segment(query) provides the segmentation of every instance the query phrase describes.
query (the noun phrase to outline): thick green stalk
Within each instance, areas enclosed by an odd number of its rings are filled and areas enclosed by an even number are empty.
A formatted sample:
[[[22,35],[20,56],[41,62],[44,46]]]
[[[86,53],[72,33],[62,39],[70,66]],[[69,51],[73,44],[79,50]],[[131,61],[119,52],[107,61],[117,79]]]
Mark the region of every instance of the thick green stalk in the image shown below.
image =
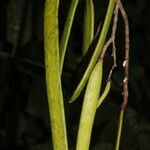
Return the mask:
[[[120,143],[121,139],[121,135],[123,123],[124,113],[124,109],[121,109],[119,119],[118,131],[117,135],[116,144],[115,150],[119,150]]]
[[[105,19],[101,33],[96,47],[92,57],[88,65],[87,69],[84,74],[81,80],[80,81],[80,82],[76,88],[70,100],[70,102],[73,102],[80,94],[86,84],[89,77],[98,59],[100,53],[102,49],[105,42],[105,41],[109,28],[113,13],[114,9],[115,3],[116,0],[110,0]]]
[[[82,50],[82,54],[85,55],[88,50],[93,39],[94,31],[94,7],[93,0],[86,0],[85,10],[84,14],[84,18],[83,33],[83,43]]]
[[[72,0],[70,8],[68,14],[66,22],[64,28],[60,44],[60,72],[62,73],[63,66],[64,60],[65,55],[66,51],[69,38],[69,37],[71,30],[72,25],[75,13],[78,3],[79,0]]]
[[[99,61],[94,68],[92,72],[88,83],[87,86],[84,98],[84,100],[82,108],[80,121],[78,133],[77,140],[76,150],[89,150],[90,141],[91,137],[91,133],[95,116],[96,112],[98,99],[100,90],[101,89],[102,73],[101,75],[102,69],[102,61]]]
[[[58,12],[59,0],[46,0],[45,8],[44,25],[44,37],[45,57],[45,62],[46,78],[47,92],[48,100],[50,115],[51,128],[52,132],[53,148],[55,150],[66,150],[68,149],[67,142],[66,130],[65,119],[63,101],[62,91],[61,87],[60,72],[59,50],[59,46],[58,44],[59,40],[58,35]]]

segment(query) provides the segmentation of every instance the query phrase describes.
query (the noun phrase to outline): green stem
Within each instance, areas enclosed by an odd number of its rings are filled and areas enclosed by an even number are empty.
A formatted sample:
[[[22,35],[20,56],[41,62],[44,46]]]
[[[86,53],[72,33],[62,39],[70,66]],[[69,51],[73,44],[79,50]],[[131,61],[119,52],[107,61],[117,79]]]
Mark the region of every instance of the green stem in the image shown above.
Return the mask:
[[[123,123],[124,113],[124,109],[121,109],[119,118],[119,122],[118,131],[117,135],[116,146],[115,150],[119,150],[120,143],[121,139],[121,135]]]
[[[50,115],[51,127],[52,132],[53,148],[55,150],[68,150],[67,139],[66,132],[65,117],[64,112],[63,99],[61,86],[60,73],[59,51],[59,46],[58,41],[59,43],[58,32],[58,12],[59,0],[46,0],[44,18],[44,38],[45,56],[45,60],[46,80],[47,92]]]
[[[66,51],[69,38],[69,37],[71,30],[72,25],[75,13],[78,3],[79,0],[72,0],[70,8],[68,14],[66,22],[64,28],[60,44],[60,72],[62,73],[63,66],[64,60],[65,55]]]
[[[111,86],[111,82],[109,80],[106,84],[106,86],[102,94],[101,96],[100,94],[100,97],[98,101],[97,108],[98,108],[107,96],[110,90]]]
[[[80,81],[79,85],[77,86],[70,100],[70,102],[73,102],[80,94],[86,84],[89,77],[98,59],[100,53],[102,49],[105,42],[105,41],[109,28],[113,13],[116,0],[110,0],[105,19],[101,33],[100,37],[99,38],[98,42],[92,57],[88,66],[81,80]]]
[[[94,7],[93,0],[86,0],[85,8],[84,17],[83,32],[83,40],[82,53],[83,57],[85,55],[89,48],[93,39],[94,31]]]

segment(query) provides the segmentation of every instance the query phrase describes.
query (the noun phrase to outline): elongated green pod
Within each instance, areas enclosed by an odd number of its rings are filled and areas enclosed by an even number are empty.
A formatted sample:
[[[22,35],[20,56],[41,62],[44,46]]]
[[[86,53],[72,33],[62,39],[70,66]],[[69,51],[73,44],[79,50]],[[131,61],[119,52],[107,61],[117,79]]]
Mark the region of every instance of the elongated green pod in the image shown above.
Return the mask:
[[[86,0],[86,2],[84,16],[83,32],[83,41],[82,54],[85,55],[88,50],[93,39],[94,31],[94,7],[93,0]]]
[[[63,99],[61,86],[60,73],[59,51],[58,40],[59,42],[58,35],[58,10],[59,0],[46,0],[44,18],[44,38],[45,58],[45,62],[46,80],[47,92],[48,100],[50,115],[51,128],[52,132],[53,148],[55,150],[66,150],[68,149],[67,142],[66,129],[64,112]]]
[[[98,101],[97,109],[99,107],[104,100],[108,94],[110,90],[111,84],[111,83],[112,82],[108,81],[104,90]]]
[[[66,52],[68,42],[70,34],[73,21],[75,13],[79,0],[72,0],[69,10],[66,22],[64,28],[60,44],[60,73],[62,73],[63,66],[65,54]]]
[[[102,76],[102,63],[103,62],[99,61],[94,68],[88,82],[87,86],[83,103],[81,114],[80,122],[78,132],[77,141],[76,150],[89,150],[90,141],[92,128],[96,111],[97,107],[97,104],[100,90],[101,86]]]
[[[110,0],[105,19],[101,33],[97,44],[91,59],[88,65],[87,69],[84,74],[82,78],[79,83],[70,99],[70,102],[72,102],[77,99],[87,82],[88,79],[97,61],[100,53],[103,47],[108,31],[112,17],[115,4],[115,1],[117,0]]]

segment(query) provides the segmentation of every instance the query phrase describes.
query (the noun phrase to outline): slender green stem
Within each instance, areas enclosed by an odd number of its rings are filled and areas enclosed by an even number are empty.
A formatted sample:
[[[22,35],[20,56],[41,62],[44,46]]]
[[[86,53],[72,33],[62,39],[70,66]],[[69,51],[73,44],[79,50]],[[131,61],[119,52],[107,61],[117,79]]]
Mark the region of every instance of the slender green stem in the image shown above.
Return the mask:
[[[58,27],[58,12],[59,0],[46,0],[44,18],[44,38],[45,56],[45,60],[46,80],[47,92],[48,100],[50,115],[51,128],[52,132],[53,148],[55,150],[68,150],[67,141],[66,130],[65,119],[63,101],[62,91],[61,87],[60,72],[59,52],[59,48]]]
[[[107,96],[110,90],[111,86],[111,82],[109,80],[106,84],[106,86],[103,92],[98,101],[97,108],[98,108]]]
[[[124,109],[121,109],[119,119],[118,131],[117,135],[116,144],[115,150],[119,150],[120,143],[121,139],[122,128],[123,124],[124,113]]]
[[[101,33],[96,47],[92,57],[89,64],[88,65],[87,69],[84,74],[81,80],[80,81],[80,82],[76,88],[70,100],[70,102],[73,102],[80,94],[86,84],[89,77],[98,59],[100,53],[102,49],[105,42],[105,41],[109,28],[112,17],[115,4],[116,0],[110,0],[109,3],[105,19]]]
[[[68,14],[66,22],[64,28],[60,44],[60,72],[62,73],[63,66],[64,60],[65,55],[66,51],[69,38],[69,37],[71,30],[72,25],[75,13],[78,3],[79,0],[72,0],[70,8]]]
[[[83,42],[82,51],[82,55],[85,55],[89,48],[93,39],[94,31],[94,7],[93,0],[86,0],[85,8],[84,17],[83,32]]]

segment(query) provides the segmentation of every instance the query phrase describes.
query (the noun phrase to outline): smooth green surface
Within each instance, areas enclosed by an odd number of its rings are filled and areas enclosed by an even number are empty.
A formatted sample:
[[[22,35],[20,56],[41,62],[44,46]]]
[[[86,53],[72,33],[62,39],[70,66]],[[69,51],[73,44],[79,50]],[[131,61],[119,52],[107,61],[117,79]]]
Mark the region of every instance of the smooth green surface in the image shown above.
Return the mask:
[[[84,17],[83,33],[83,44],[82,51],[82,55],[85,55],[89,48],[93,39],[94,31],[94,7],[93,0],[86,0],[85,8]]]
[[[118,131],[117,135],[116,146],[115,150],[119,150],[120,143],[121,139],[122,128],[123,124],[124,113],[124,109],[121,109],[119,118],[119,122]]]
[[[48,101],[50,113],[50,118],[52,134],[53,145],[53,149],[56,150],[67,150],[68,148],[67,144],[66,129],[64,112],[63,99],[61,86],[60,73],[59,51],[58,40],[58,10],[59,0],[46,0],[45,8],[44,25],[44,39],[45,55],[45,59],[46,81],[47,91]]]
[[[83,104],[82,108],[80,121],[78,133],[77,140],[76,150],[88,150],[89,148],[91,136],[91,133],[95,116],[99,94],[101,86],[102,76],[101,71],[102,73],[102,63],[103,62],[99,61],[94,68],[90,77],[86,90]]]
[[[86,84],[89,77],[98,59],[100,53],[102,49],[105,42],[105,41],[109,28],[113,13],[115,4],[115,0],[110,0],[105,19],[101,33],[96,47],[92,57],[89,64],[88,65],[88,66],[81,80],[80,81],[80,82],[76,88],[70,100],[70,102],[72,102],[77,99],[77,98],[80,94]]]
[[[104,100],[108,94],[110,90],[111,86],[111,82],[109,81],[108,81],[104,90],[98,101],[98,103],[97,107],[99,107]]]
[[[75,13],[79,0],[72,0],[70,8],[68,14],[66,22],[64,28],[60,44],[60,72],[62,73],[63,66],[64,62],[64,59],[66,51],[69,38],[70,34],[73,21]]]

